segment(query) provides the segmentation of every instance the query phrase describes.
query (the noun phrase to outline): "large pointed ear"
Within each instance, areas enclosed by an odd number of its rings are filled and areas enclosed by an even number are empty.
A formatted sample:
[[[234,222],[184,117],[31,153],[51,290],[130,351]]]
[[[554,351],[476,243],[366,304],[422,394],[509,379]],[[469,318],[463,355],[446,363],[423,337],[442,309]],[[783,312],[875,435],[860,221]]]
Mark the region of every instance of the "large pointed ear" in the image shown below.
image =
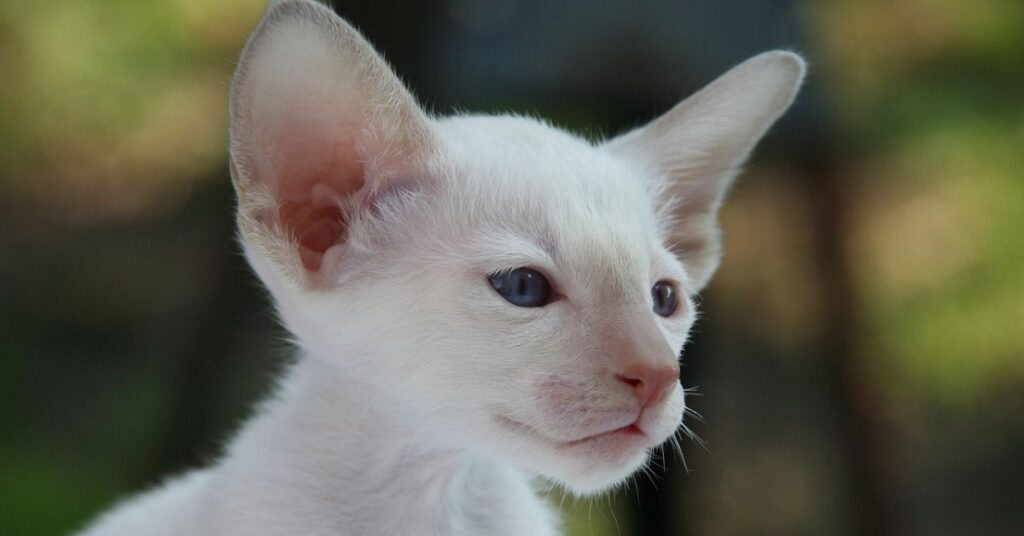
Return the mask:
[[[238,223],[246,251],[262,279],[277,278],[287,285],[308,288],[328,285],[345,262],[348,224],[380,196],[406,185],[432,148],[430,120],[380,56],[354,29],[324,6],[310,0],[286,0],[271,4],[246,44],[232,82],[230,97],[230,150],[232,177],[239,199]]]
[[[718,266],[721,255],[721,243],[717,220],[718,209],[728,188],[754,146],[772,124],[790,105],[804,76],[805,63],[798,55],[783,51],[774,51],[761,54],[742,63],[647,125],[605,142],[606,149],[646,168],[654,182],[650,187],[667,242],[678,255],[689,273],[691,293],[695,293],[705,286]]]

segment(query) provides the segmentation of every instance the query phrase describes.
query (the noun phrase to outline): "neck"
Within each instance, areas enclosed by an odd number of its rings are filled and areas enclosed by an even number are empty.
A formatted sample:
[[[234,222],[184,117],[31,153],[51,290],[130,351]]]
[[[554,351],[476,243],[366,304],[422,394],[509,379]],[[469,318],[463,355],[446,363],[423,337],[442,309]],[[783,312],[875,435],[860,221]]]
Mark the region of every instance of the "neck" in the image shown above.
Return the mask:
[[[351,534],[406,534],[427,532],[437,534],[544,534],[551,529],[552,514],[530,488],[526,478],[514,468],[467,452],[433,445],[428,436],[407,425],[386,408],[367,402],[377,398],[370,388],[350,379],[335,365],[307,356],[294,367],[279,393],[234,441],[221,474],[241,492],[236,495],[241,511],[274,513],[295,533],[315,533],[319,527]]]

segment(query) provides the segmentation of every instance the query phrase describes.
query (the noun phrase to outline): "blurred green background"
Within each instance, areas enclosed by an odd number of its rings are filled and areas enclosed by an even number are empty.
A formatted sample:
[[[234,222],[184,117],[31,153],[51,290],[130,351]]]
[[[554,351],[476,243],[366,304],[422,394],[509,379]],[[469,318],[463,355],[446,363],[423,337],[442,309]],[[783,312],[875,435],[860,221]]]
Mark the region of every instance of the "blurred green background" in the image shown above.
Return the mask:
[[[714,284],[702,294],[704,317],[684,358],[683,381],[705,395],[690,400],[705,422],[688,422],[708,443],[684,443],[688,473],[679,459],[658,460],[655,479],[641,478],[606,499],[564,503],[572,534],[792,535],[1024,535],[1024,1],[885,0],[628,2],[624,0],[337,2],[334,8],[366,33],[431,109],[532,112],[583,133],[611,133],[647,120],[747,56],[775,46],[799,50],[812,62],[807,89],[759,151],[724,209],[727,255]],[[159,481],[161,475],[210,460],[270,386],[289,353],[263,293],[238,252],[232,229],[233,200],[226,168],[226,92],[236,55],[263,8],[263,1],[6,0],[0,4],[0,535],[47,535],[71,532],[117,498]]]

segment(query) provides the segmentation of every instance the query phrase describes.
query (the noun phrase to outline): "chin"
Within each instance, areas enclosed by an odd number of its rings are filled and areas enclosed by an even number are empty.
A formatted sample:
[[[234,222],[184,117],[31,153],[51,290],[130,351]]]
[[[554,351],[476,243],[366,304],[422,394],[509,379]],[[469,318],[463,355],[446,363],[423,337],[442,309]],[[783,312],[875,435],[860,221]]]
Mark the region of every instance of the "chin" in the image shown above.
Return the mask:
[[[578,496],[589,496],[601,493],[623,482],[648,462],[650,449],[647,447],[630,453],[616,460],[592,461],[585,459],[574,460],[573,466],[567,466],[556,474],[546,475],[551,479],[557,482],[565,489]]]
[[[567,490],[579,496],[595,495],[619,484],[647,463],[651,449],[663,441],[651,437],[632,426],[573,442],[554,442],[547,438],[533,437],[519,438],[523,448],[517,450],[514,456],[522,467],[557,483]]]
[[[503,452],[498,454],[522,468],[555,482],[576,495],[587,496],[603,492],[623,482],[648,462],[651,450],[668,440],[682,422],[685,400],[682,389],[678,387],[673,395],[656,411],[647,412],[636,422],[608,431],[570,441],[557,440],[533,427],[500,415],[493,416],[490,438],[492,445],[502,445]],[[494,437],[502,438],[495,442]]]

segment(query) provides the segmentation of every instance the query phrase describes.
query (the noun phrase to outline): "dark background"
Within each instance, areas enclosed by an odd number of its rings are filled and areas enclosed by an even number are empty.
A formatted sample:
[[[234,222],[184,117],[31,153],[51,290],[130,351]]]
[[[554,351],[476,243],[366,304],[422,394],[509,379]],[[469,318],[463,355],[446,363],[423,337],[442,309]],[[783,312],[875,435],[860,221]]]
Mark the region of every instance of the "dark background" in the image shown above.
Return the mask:
[[[684,357],[683,382],[705,395],[689,399],[706,422],[687,422],[708,444],[683,443],[689,474],[678,459],[606,499],[564,503],[571,534],[791,535],[1024,535],[1024,17],[1020,0],[616,1],[336,2],[336,10],[366,33],[431,110],[512,111],[537,115],[579,132],[609,134],[650,119],[745,57],[774,47],[798,50],[812,63],[808,83],[794,107],[763,144],[724,209],[727,257],[712,286],[701,297],[705,314]],[[226,92],[237,53],[264,6],[259,0],[108,0],[35,2],[7,0],[0,4],[0,535],[67,534],[119,497],[156,482],[162,475],[208,461],[269,388],[289,353],[264,294],[237,251],[232,228],[233,199],[226,168]]]

